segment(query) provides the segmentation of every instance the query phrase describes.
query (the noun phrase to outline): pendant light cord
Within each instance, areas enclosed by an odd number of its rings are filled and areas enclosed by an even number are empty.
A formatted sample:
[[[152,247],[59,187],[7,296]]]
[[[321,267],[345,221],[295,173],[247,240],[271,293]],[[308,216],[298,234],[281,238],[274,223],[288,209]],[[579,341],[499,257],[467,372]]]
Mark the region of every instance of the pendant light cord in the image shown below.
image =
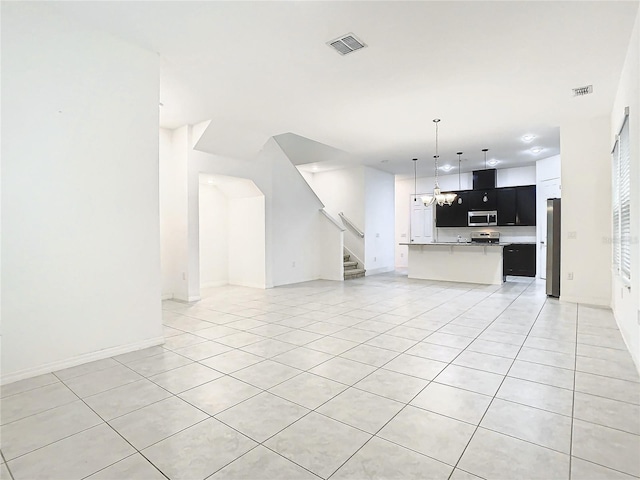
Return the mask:
[[[415,159],[413,160],[414,166],[414,202],[417,195],[417,159]]]
[[[434,119],[433,122],[434,122],[436,127],[435,130],[435,146],[436,154],[434,155],[435,163],[435,184],[437,188],[439,188],[438,179],[438,161],[439,157],[438,148],[439,147],[438,142],[438,124],[440,120],[441,119]]]

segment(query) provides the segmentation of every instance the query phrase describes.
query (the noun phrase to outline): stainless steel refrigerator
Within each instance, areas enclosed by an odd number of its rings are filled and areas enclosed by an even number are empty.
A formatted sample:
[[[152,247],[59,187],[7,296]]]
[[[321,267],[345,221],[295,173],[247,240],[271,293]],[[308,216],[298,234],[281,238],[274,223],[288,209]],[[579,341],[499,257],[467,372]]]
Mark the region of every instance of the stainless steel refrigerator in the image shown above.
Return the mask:
[[[547,233],[546,284],[546,295],[554,297],[560,297],[560,281],[561,277],[560,268],[561,227],[561,199],[557,198],[547,199]]]

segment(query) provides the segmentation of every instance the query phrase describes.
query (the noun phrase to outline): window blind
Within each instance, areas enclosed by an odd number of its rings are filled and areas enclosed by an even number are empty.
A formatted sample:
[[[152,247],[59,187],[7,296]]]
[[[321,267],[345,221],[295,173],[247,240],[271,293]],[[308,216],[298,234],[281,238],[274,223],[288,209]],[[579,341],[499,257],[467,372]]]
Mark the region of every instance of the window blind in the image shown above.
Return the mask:
[[[615,270],[623,280],[630,281],[631,271],[631,218],[630,165],[631,161],[630,156],[629,117],[627,108],[622,126],[616,140],[612,154],[613,166],[612,178],[613,182],[613,261]]]
[[[629,125],[628,116],[626,116],[619,138],[619,193],[620,215],[620,270],[621,276],[625,279],[630,280],[631,268],[631,221],[630,202],[631,198],[630,185],[630,152]]]

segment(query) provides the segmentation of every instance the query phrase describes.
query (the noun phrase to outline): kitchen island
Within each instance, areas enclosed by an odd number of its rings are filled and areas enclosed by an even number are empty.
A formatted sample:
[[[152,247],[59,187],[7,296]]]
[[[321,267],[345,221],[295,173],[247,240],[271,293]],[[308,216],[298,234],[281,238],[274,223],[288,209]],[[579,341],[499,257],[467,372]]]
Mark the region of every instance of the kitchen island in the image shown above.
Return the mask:
[[[503,247],[510,243],[467,243],[448,242],[420,243],[400,243],[408,246],[408,278],[417,279],[498,285],[503,284]]]

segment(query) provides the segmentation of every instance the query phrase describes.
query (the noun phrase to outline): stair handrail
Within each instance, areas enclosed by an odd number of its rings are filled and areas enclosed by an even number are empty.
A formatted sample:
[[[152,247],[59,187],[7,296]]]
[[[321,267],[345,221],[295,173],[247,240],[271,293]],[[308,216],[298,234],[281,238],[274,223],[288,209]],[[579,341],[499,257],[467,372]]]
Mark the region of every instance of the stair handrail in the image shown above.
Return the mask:
[[[345,231],[345,230],[344,226],[323,208],[322,207],[319,211],[332,223],[341,231]]]
[[[344,222],[360,236],[360,238],[364,238],[365,235],[364,232],[359,229],[350,219],[345,216],[343,212],[340,212],[339,215]]]

